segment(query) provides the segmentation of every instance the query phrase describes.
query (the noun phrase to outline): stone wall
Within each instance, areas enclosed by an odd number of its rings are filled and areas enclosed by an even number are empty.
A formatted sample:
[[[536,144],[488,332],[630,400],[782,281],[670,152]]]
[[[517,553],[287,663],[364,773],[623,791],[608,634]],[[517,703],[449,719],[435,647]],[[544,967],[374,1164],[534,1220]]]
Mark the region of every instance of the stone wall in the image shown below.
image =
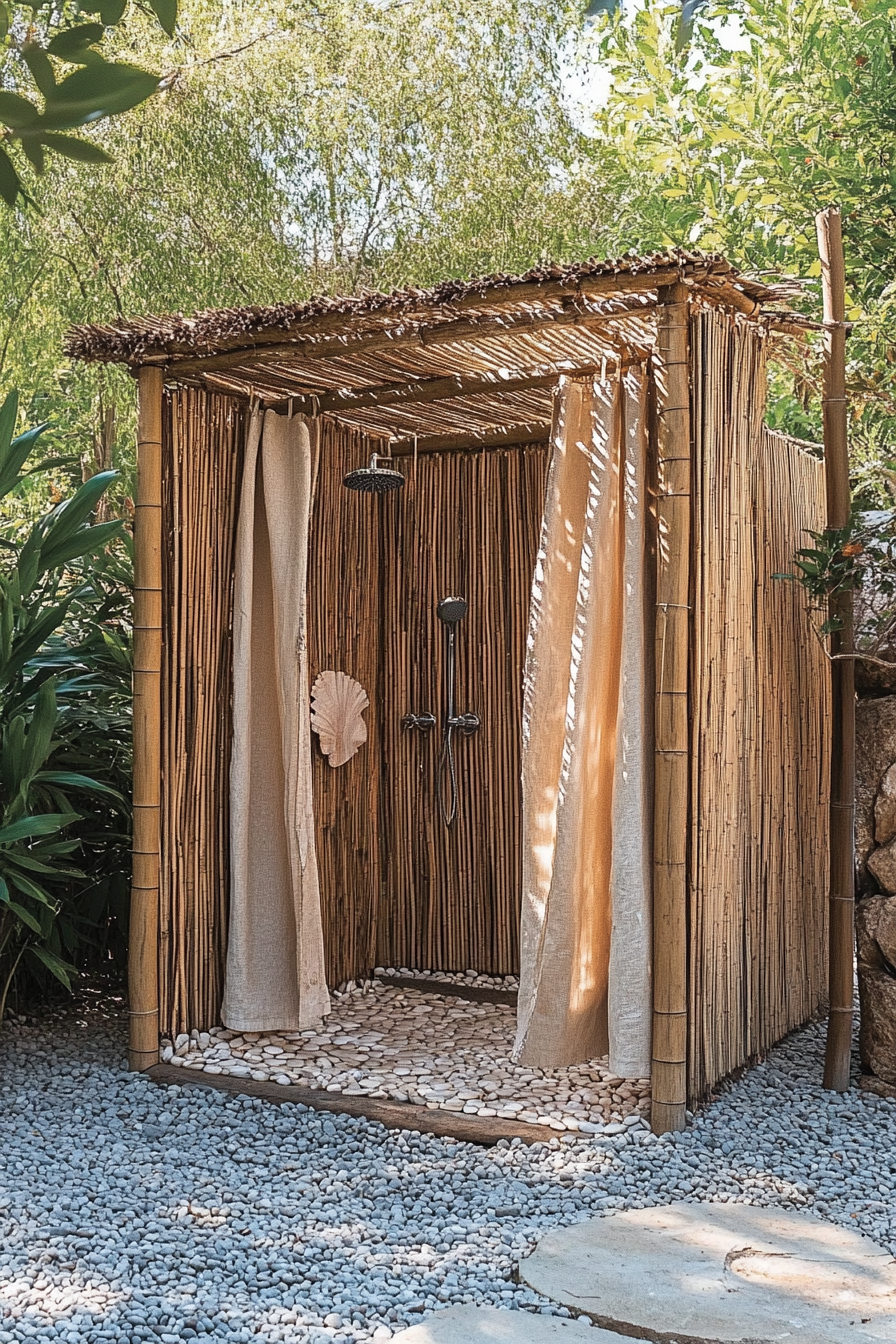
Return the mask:
[[[860,1050],[863,1070],[890,1085],[896,1085],[896,694],[860,700],[857,706],[856,781],[856,854],[859,896],[856,915],[859,987],[861,1011]]]
[[[857,739],[856,764],[856,855],[860,891],[896,895],[896,694],[858,701],[856,721]]]

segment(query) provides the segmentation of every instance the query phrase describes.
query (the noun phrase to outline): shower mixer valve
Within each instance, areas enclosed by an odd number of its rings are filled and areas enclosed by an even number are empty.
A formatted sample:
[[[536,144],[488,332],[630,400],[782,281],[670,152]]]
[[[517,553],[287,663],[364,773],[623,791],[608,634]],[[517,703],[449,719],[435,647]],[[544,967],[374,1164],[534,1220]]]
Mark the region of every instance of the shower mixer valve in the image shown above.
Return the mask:
[[[448,717],[446,721],[446,726],[455,729],[465,735],[469,735],[477,731],[481,726],[481,722],[479,716],[474,713],[468,712],[459,715]]]
[[[469,735],[477,731],[481,726],[481,720],[477,714],[469,712],[446,718],[445,726],[456,730],[465,735]],[[429,732],[437,726],[436,717],[431,713],[426,712],[419,714],[408,713],[401,720],[403,728],[415,728],[422,732]]]
[[[406,714],[402,719],[402,727],[407,728],[415,728],[423,732],[427,732],[436,727],[437,722],[435,717],[432,713],[426,712],[418,715],[410,713]]]

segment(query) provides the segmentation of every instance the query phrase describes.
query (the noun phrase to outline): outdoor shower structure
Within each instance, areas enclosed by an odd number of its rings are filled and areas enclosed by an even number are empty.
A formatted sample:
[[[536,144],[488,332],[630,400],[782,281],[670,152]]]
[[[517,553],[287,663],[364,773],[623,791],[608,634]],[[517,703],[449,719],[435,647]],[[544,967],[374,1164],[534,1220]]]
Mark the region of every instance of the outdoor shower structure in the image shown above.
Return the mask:
[[[524,1060],[550,1068],[608,1053],[615,1073],[652,1077],[654,1128],[681,1128],[687,1103],[820,1009],[826,987],[829,674],[798,584],[781,581],[807,531],[824,528],[824,464],[803,445],[764,428],[766,360],[778,345],[792,350],[812,324],[785,308],[789,291],[745,280],[723,258],[680,252],[566,266],[395,293],[118,322],[70,332],[73,357],[129,364],[140,382],[136,539],[134,868],[130,959],[131,1067],[155,1064],[160,1035],[225,1023],[239,1030],[287,1030],[320,1017],[332,987],[384,966],[521,974],[517,1049]]]

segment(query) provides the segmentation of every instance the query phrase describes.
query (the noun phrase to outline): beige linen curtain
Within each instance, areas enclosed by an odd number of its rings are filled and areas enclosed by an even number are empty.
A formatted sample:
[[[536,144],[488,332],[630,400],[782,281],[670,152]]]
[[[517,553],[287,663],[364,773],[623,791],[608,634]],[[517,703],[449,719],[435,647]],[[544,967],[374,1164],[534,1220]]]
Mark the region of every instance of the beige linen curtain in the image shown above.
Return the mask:
[[[270,412],[250,418],[237,536],[234,603],[233,744],[231,762],[231,910],[222,1020],[230,1029],[255,1031],[304,1029],[329,1011],[314,834],[307,655],[305,632],[308,533],[315,466],[316,429],[300,416],[289,418]]]
[[[560,1067],[606,1054],[612,1039],[614,1055],[628,1076],[645,1076],[648,1070],[650,1006],[649,835],[649,686],[645,685],[644,554],[644,415],[641,373],[630,372],[624,380],[574,379],[562,381],[540,547],[533,586],[524,688],[523,757],[523,898],[521,928],[521,977],[515,1058],[540,1067]]]

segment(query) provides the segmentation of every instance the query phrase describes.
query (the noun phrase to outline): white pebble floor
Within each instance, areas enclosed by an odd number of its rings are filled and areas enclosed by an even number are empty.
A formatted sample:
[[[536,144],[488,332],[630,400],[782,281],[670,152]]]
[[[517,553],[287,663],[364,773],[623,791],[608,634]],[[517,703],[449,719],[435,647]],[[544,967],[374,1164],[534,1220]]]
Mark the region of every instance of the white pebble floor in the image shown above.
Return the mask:
[[[379,1340],[446,1304],[469,1303],[566,1315],[513,1281],[513,1267],[546,1229],[611,1211],[680,1199],[734,1201],[798,1209],[867,1233],[896,1253],[896,1103],[855,1091],[840,1096],[821,1090],[823,1030],[814,1025],[795,1035],[697,1115],[686,1134],[659,1140],[634,1127],[616,1136],[566,1136],[529,1146],[516,1140],[489,1148],[381,1128],[368,1121],[241,1097],[197,1086],[161,1086],[125,1070],[121,1009],[10,1023],[0,1035],[0,1343],[206,1340],[311,1342]]]
[[[606,1057],[581,1066],[546,1071],[510,1062],[516,1026],[516,1010],[511,1004],[469,1001],[431,991],[433,980],[420,978],[421,989],[404,990],[375,980],[332,995],[332,1010],[321,1029],[278,1033],[239,1033],[220,1028],[163,1042],[162,1060],[188,1069],[306,1087],[350,1096],[388,1099],[475,1116],[536,1123],[559,1131],[618,1134],[625,1125],[645,1125],[649,1104],[649,1080],[626,1081],[611,1074]],[[496,980],[470,972],[468,984],[496,986]]]

